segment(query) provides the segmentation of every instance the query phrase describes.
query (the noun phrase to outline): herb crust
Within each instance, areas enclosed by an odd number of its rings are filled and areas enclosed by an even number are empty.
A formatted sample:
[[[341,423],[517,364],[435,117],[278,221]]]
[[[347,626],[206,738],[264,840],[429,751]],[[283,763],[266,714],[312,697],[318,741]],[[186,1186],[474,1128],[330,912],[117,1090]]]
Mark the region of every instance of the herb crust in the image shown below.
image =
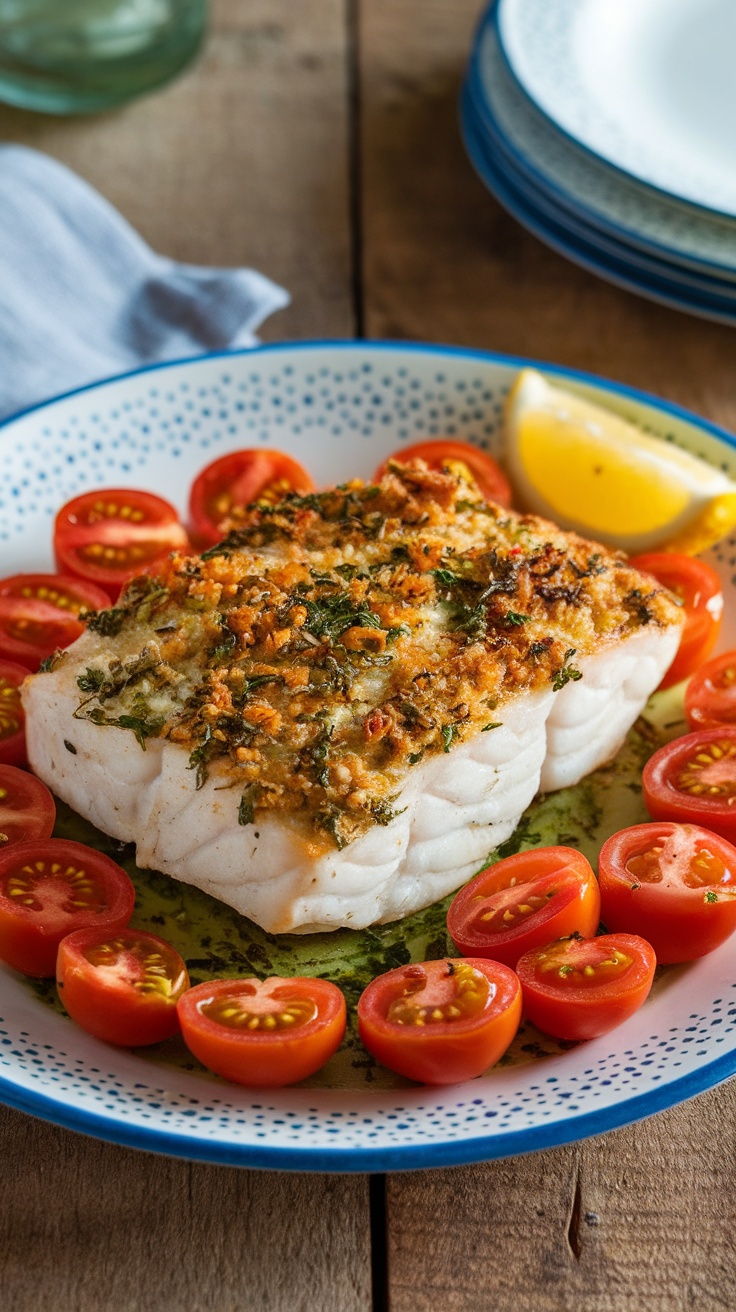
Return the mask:
[[[503,703],[515,695],[580,679],[576,661],[649,625],[664,626],[682,622],[675,600],[649,577],[629,567],[626,558],[532,516],[520,515],[483,500],[473,485],[417,462],[391,465],[380,486],[354,481],[336,489],[248,507],[227,539],[200,557],[175,553],[159,576],[134,578],[115,608],[89,617],[88,630],[96,638],[88,668],[78,678],[80,719],[132,731],[143,749],[150,738],[164,738],[186,749],[197,787],[205,787],[213,761],[226,770],[240,824],[257,823],[259,810],[287,812],[329,843],[342,847],[372,824],[389,824],[405,773],[429,754],[450,752],[456,743],[503,723]]]

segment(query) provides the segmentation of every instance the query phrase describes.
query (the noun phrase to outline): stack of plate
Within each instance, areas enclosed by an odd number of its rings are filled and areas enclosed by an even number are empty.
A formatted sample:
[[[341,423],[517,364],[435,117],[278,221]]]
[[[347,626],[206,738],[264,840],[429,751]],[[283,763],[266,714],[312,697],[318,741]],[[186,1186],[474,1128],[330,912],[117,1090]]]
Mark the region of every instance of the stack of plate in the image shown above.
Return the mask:
[[[466,148],[482,180],[511,213],[549,245],[608,280],[681,310],[736,323],[736,0],[493,0],[477,31],[462,95],[462,125]]]

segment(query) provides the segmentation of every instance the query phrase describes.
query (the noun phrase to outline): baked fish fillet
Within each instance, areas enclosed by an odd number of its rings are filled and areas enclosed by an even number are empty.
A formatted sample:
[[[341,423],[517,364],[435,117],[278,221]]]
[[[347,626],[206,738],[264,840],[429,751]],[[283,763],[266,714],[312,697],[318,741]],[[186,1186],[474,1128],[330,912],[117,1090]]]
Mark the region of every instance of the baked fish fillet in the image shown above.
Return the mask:
[[[679,641],[682,614],[671,596],[616,554],[538,519],[483,502],[474,486],[419,464],[393,466],[378,487],[355,482],[333,491],[248,507],[224,542],[201,557],[175,555],[160,577],[135,579],[116,608],[91,616],[86,634],[23,687],[31,768],[64,800],[108,834],[137,844],[137,862],[202,888],[272,932],[306,932],[389,921],[418,910],[458,887],[512,831],[536,792],[571,785],[611,757],[671,662]]]

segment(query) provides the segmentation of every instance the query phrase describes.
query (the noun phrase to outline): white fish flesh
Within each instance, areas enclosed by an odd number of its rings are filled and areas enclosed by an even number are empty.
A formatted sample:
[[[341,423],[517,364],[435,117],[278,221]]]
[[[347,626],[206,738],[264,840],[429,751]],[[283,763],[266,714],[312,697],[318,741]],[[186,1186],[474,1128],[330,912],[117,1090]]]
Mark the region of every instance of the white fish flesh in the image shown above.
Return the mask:
[[[138,866],[159,870],[203,889],[275,934],[362,927],[406,916],[453,891],[477,870],[494,847],[508,839],[535,793],[569,786],[611,758],[676,654],[681,618],[668,596],[613,555],[536,520],[498,513],[448,506],[425,533],[434,555],[438,534],[445,552],[431,574],[416,572],[426,591],[417,599],[418,584],[394,548],[406,542],[410,506],[391,526],[388,542],[335,542],[332,534],[272,541],[233,539],[228,554],[195,565],[176,559],[159,595],[143,590],[122,603],[119,632],[104,623],[84,634],[50,671],[28,679],[24,689],[29,759],[36,774],[79,813],[116,839],[136,842]],[[255,635],[279,588],[294,586],[276,571],[302,562],[320,577],[273,610],[290,635],[267,665],[257,641],[193,665],[193,656],[206,642],[201,610],[182,612],[182,577],[196,579],[195,594],[217,607],[218,632]],[[336,612],[345,576],[336,566],[358,559],[390,598],[405,587],[399,615],[375,591],[351,593],[361,624],[343,599],[342,630],[326,637],[324,615]],[[246,577],[259,598],[258,617],[223,610],[222,579]],[[214,752],[201,718],[202,682],[221,697],[207,724],[223,725],[223,746]],[[511,578],[513,583],[482,601],[497,610],[476,621],[483,579]],[[307,691],[331,660],[350,670],[350,688],[342,678]],[[458,582],[462,552],[487,572],[479,582]],[[580,586],[565,583],[570,560],[596,560]],[[254,687],[238,705],[227,699],[244,667]],[[375,664],[375,651],[390,652],[380,635],[403,624],[389,660]],[[320,825],[328,804],[340,818],[332,837],[310,820]],[[371,788],[384,791],[391,807],[379,811]],[[308,665],[310,683],[283,684]],[[401,700],[433,678],[423,700]],[[302,789],[296,806],[287,788],[292,777]],[[409,486],[410,494],[424,506],[428,492]],[[338,843],[343,814],[351,828]],[[545,569],[533,573],[543,547]],[[514,549],[522,524],[524,551]],[[373,656],[364,652],[373,632]],[[240,738],[227,737],[237,722]]]

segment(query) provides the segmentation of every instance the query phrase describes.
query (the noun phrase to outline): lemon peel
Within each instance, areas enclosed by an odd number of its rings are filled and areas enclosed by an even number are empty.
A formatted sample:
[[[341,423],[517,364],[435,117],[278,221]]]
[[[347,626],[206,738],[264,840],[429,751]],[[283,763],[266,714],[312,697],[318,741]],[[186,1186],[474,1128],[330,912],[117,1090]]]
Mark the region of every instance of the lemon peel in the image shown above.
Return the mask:
[[[571,529],[632,553],[658,548],[697,554],[715,543],[736,525],[736,484],[704,460],[644,430],[611,410],[548,382],[537,370],[522,369],[509,394],[506,409],[506,462],[518,498],[524,508]]]
[[[728,535],[736,526],[736,491],[716,496],[695,519],[678,534],[664,543],[661,549],[690,555],[698,555],[711,547]]]

